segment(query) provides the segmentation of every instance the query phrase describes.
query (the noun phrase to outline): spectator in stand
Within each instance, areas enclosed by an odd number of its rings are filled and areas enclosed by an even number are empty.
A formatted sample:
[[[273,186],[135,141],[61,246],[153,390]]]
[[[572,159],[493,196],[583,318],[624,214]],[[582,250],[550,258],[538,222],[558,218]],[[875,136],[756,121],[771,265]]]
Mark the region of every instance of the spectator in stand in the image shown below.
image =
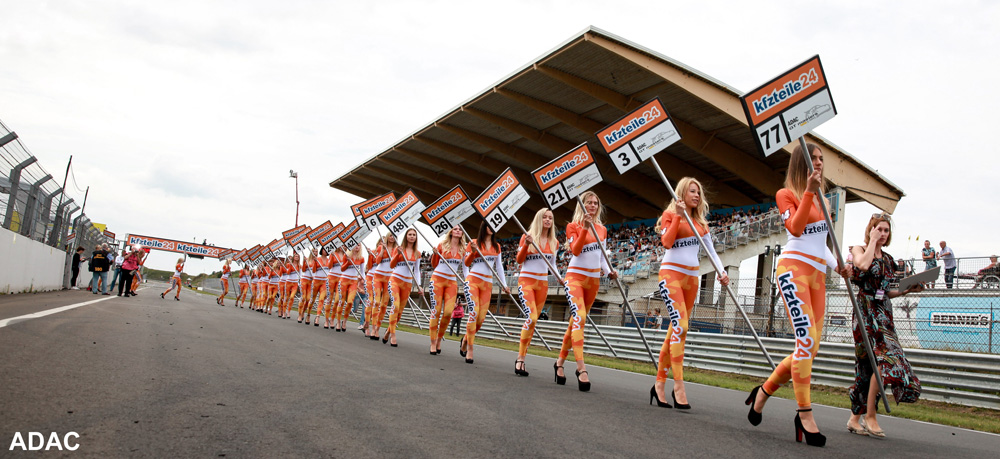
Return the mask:
[[[109,288],[109,292],[113,292],[117,283],[120,279],[121,275],[121,268],[126,252],[122,251],[114,256],[113,277]]]
[[[106,249],[107,245],[98,245],[92,254],[91,263],[93,274],[91,284],[91,290],[93,294],[97,295],[99,289],[102,295],[108,295],[107,284],[107,276],[111,263],[108,257],[108,253]]]
[[[951,248],[947,246],[946,241],[941,241],[940,244],[941,249],[937,257],[938,259],[942,259],[944,267],[946,288],[951,289],[953,288],[953,283],[957,266],[957,262],[954,254]]]
[[[76,286],[77,281],[80,271],[80,266],[83,262],[88,260],[83,255],[85,251],[84,247],[79,246],[73,256],[73,259],[71,265],[71,270],[72,274],[71,281],[71,289],[75,290],[79,290],[79,287]]]
[[[937,256],[936,251],[932,248],[929,240],[925,240],[923,249],[921,251],[923,259],[925,263],[925,271],[933,268],[937,266]],[[933,281],[929,284],[931,288],[934,288],[935,283]]]
[[[998,259],[997,255],[993,255],[989,257],[991,262],[988,266],[978,271],[974,287],[972,288],[977,288],[982,283],[984,278],[989,275],[996,276],[1000,275],[1000,266],[998,266]]]

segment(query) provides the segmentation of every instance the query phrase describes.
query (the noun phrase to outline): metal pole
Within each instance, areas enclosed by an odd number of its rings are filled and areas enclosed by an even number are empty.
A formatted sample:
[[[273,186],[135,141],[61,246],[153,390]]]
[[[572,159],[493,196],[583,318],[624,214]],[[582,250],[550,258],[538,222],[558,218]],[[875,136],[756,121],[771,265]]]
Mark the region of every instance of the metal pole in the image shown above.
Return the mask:
[[[636,316],[625,291],[617,274],[614,279],[617,287],[623,299],[625,305],[632,317],[640,337],[654,366],[658,367],[658,360],[654,356],[642,330],[638,325],[638,320]],[[609,268],[613,270],[611,262],[607,255],[607,250],[605,245],[599,236],[593,221],[590,224],[590,229],[593,233],[598,244],[602,255]],[[577,196],[578,202],[581,207],[585,209],[585,204],[581,198]],[[601,333],[595,323],[591,320],[594,329]],[[589,313],[587,318],[590,319]]]
[[[439,257],[444,258],[441,253],[437,251],[432,242],[414,225],[413,227],[422,238],[423,238]],[[506,337],[511,337],[503,325],[487,308],[487,313],[490,317],[504,333]],[[456,280],[463,279],[454,268],[450,264],[446,263],[446,265],[456,278]],[[541,341],[547,350],[552,350],[540,333],[536,329],[536,335]],[[463,227],[463,237],[465,236]],[[495,271],[493,275],[496,275]],[[499,276],[497,276],[498,280]]]
[[[752,325],[749,318],[743,310],[735,294],[730,285],[726,285],[725,288],[736,307],[744,319],[754,339],[758,345],[773,370],[776,366]],[[659,165],[652,157],[649,161],[651,163],[663,182],[672,198],[676,201],[679,199]],[[687,223],[692,230],[696,227],[687,211],[683,211],[683,215]],[[710,253],[706,243],[701,237],[696,235],[697,240],[702,249],[708,254]],[[710,261],[717,274],[723,271],[723,267],[716,265],[714,259],[709,256]]]
[[[860,329],[872,368],[874,377],[876,378],[882,400],[887,413],[892,412],[885,394],[884,385],[871,344],[869,337],[863,323],[864,316],[857,302],[851,283],[848,278],[843,278],[847,292],[854,309],[854,311],[859,320]],[[833,250],[838,262],[838,267],[845,266],[842,256],[840,246],[833,229],[832,221],[826,203],[825,196],[821,195],[817,196],[828,230],[830,241],[833,246]],[[799,143],[810,174],[814,172],[811,155],[804,137],[799,137]]]

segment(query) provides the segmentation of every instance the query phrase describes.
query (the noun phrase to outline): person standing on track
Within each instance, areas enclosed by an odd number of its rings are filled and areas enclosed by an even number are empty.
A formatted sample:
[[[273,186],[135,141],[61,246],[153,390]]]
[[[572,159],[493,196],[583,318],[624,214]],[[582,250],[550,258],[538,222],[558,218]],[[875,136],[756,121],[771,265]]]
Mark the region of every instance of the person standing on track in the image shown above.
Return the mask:
[[[239,270],[238,286],[239,292],[236,301],[236,306],[243,308],[239,301],[241,301],[245,304],[250,282],[250,269],[245,265]]]
[[[224,301],[225,297],[228,293],[229,283],[229,278],[231,271],[230,265],[231,261],[228,259],[226,259],[223,266],[220,280],[222,288],[222,293],[217,299],[217,304],[224,307]]]
[[[456,304],[457,294],[457,280],[455,274],[459,272],[464,256],[462,239],[464,234],[460,226],[454,226],[445,236],[436,248],[436,253],[431,257],[430,265],[434,267],[430,281],[431,298],[432,308],[429,328],[430,346],[430,354],[436,355],[441,353],[441,344]]]
[[[566,244],[572,256],[568,265],[564,283],[568,286],[570,321],[564,335],[559,357],[554,364],[555,379],[557,384],[565,384],[566,379],[563,367],[571,348],[577,365],[576,373],[579,391],[590,391],[591,385],[583,356],[584,326],[588,314],[596,298],[602,273],[612,279],[617,278],[617,273],[608,266],[605,258],[601,253],[601,241],[606,240],[607,231],[603,224],[604,209],[597,194],[591,191],[585,191],[580,196],[571,222],[566,227]]]
[[[516,376],[528,376],[525,365],[525,357],[537,323],[540,311],[546,301],[548,290],[548,263],[555,265],[555,255],[558,249],[553,213],[547,208],[541,208],[535,215],[526,234],[521,237],[516,258],[521,267],[518,277],[518,289],[521,308],[526,318],[521,330],[519,350],[514,369]],[[533,242],[541,249],[541,253],[534,249]]]
[[[342,300],[341,305],[334,317],[335,330],[339,332],[346,332],[346,327],[347,319],[353,306],[355,297],[358,293],[359,283],[364,282],[363,270],[365,261],[360,245],[355,245],[349,254],[343,258],[342,269],[343,275],[341,281]]]
[[[300,274],[301,266],[300,262],[301,258],[298,253],[293,252],[291,257],[286,261],[285,265],[287,276],[287,281],[283,295],[287,297],[283,300],[285,314],[284,319],[291,319],[291,311],[294,305],[296,295],[299,291]],[[299,316],[299,323],[301,323],[302,318]]]
[[[324,330],[336,327],[333,322],[337,305],[340,300],[342,276],[342,268],[344,256],[344,251],[342,246],[336,248],[333,254],[329,257],[328,270],[328,292],[324,309]]]
[[[177,292],[175,295],[175,300],[179,301],[179,295],[182,287],[181,282],[181,275],[183,271],[184,265],[184,258],[179,258],[175,266],[175,271],[171,278],[171,284],[169,288],[165,291],[161,293],[161,299],[165,298],[166,294],[171,292],[175,285],[177,288]]]
[[[473,350],[475,335],[480,329],[490,306],[493,280],[491,265],[498,274],[504,293],[509,294],[509,289],[506,284],[500,244],[495,241],[493,231],[484,220],[481,225],[476,239],[471,241],[466,249],[466,256],[464,262],[466,274],[465,283],[466,296],[470,311],[466,327],[466,333],[461,340],[460,353],[465,359],[466,363],[474,364]]]
[[[394,236],[389,232],[382,238],[382,246],[376,249],[374,261],[372,285],[373,283],[372,308],[371,316],[368,321],[370,333],[370,339],[375,340],[379,339],[380,331],[389,301],[389,277],[391,273],[390,263],[391,255],[398,247]]]
[[[386,335],[382,339],[383,343],[390,342],[391,347],[396,347],[396,327],[409,298],[415,282],[417,290],[421,296],[424,292],[420,285],[419,270],[421,258],[421,254],[418,249],[416,229],[411,228],[406,231],[401,245],[393,251],[390,261],[391,275],[389,289],[390,296],[389,311],[389,325]]]
[[[118,296],[123,296],[124,291],[124,297],[135,296],[131,291],[131,281],[134,273],[139,267],[138,262],[143,252],[137,249],[133,249],[124,256],[121,269],[122,278],[118,285]]]
[[[796,440],[800,442],[804,434],[808,446],[824,446],[826,439],[819,431],[812,412],[810,390],[812,364],[818,349],[825,315],[826,273],[828,267],[833,267],[844,277],[850,278],[851,270],[845,266],[840,269],[836,258],[826,246],[829,231],[818,199],[823,199],[823,151],[816,145],[810,143],[807,147],[814,171],[810,174],[801,146],[797,146],[791,154],[784,187],[776,193],[776,202],[788,234],[788,240],[779,257],[776,272],[778,284],[796,339],[793,353],[781,361],[766,382],[752,390],[745,403],[751,407],[747,418],[752,425],[758,425],[762,418],[761,413],[770,395],[791,379],[798,408],[794,421]]]
[[[266,302],[266,312],[269,316],[273,314],[273,308],[278,296],[281,282],[281,277],[283,269],[281,266],[281,259],[274,259],[267,270],[268,280],[268,294]]]
[[[665,384],[668,372],[673,371],[673,386],[671,394],[676,409],[690,409],[683,380],[683,361],[689,321],[700,284],[699,267],[699,244],[696,238],[701,238],[709,249],[716,266],[723,266],[715,251],[706,220],[709,205],[705,197],[701,183],[692,177],[684,177],[677,183],[675,194],[681,199],[669,202],[654,230],[659,233],[664,251],[659,272],[659,295],[664,304],[669,322],[665,339],[660,350],[655,385],[650,391],[651,401],[655,397],[659,407],[672,407],[665,401]],[[729,283],[728,274],[721,272],[718,277],[721,284],[726,287]],[[691,228],[683,214],[689,212],[695,228]]]
[[[312,286],[313,276],[313,272],[315,264],[315,257],[311,250],[301,264],[300,281],[300,287],[301,295],[298,314],[299,323],[303,323],[309,325],[311,321],[311,313],[313,298],[313,291]]]

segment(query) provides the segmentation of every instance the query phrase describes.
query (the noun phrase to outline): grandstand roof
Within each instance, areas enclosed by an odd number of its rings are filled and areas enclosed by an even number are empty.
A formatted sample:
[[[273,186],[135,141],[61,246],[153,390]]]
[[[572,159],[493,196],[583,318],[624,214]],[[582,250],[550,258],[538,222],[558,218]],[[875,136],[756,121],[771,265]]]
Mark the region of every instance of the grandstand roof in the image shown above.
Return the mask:
[[[593,27],[589,27],[549,52],[534,60],[330,183],[331,187],[368,199],[391,189],[399,193],[411,188],[425,204],[435,200],[458,183],[474,198],[509,166],[539,205],[544,202],[530,178],[531,171],[585,141],[596,156],[605,181],[594,188],[607,208],[610,223],[658,216],[669,196],[652,167],[646,163],[620,175],[593,134],[653,98],[659,97],[683,138],[655,157],[672,183],[684,176],[694,176],[707,186],[713,207],[730,207],[771,201],[782,185],[792,144],[764,159],[758,153],[739,99],[741,92],[668,57]],[[825,146],[825,177],[834,185],[847,189],[847,202],[866,201],[890,213],[904,194],[898,186],[826,139],[810,133],[807,140]],[[529,220],[538,206],[527,205],[517,216],[523,221]],[[557,221],[568,220],[571,204],[558,209]]]

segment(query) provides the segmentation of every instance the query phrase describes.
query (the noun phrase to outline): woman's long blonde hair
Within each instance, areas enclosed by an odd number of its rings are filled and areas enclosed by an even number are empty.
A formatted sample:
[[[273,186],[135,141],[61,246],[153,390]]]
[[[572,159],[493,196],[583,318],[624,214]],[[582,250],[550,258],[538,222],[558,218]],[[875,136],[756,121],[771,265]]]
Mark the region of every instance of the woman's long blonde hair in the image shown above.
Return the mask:
[[[797,145],[794,149],[789,159],[789,162],[784,183],[784,187],[792,191],[800,201],[806,189],[808,178],[810,174],[810,168],[806,158],[802,151],[801,145]],[[809,161],[812,161],[811,156],[813,153],[818,151],[822,155],[823,151],[817,144],[807,143],[807,147],[809,152]],[[825,196],[825,180],[822,180],[820,186],[820,194]]]
[[[529,227],[528,233],[544,252],[545,248],[540,246],[543,237],[547,238],[549,247],[553,254],[557,253],[558,249],[558,242],[556,238],[556,233],[554,224],[546,231],[543,227],[543,219],[546,212],[551,213],[551,210],[544,207],[537,211]],[[528,245],[528,253],[537,253],[533,246]]]
[[[452,244],[451,246],[452,237],[451,233],[457,228],[461,229],[461,227],[457,226],[448,230],[441,242],[441,244],[443,250],[441,255],[452,252]],[[462,230],[463,236],[460,236],[459,239],[458,248],[462,249],[463,245],[464,234],[464,230]]]
[[[594,225],[603,225],[603,221],[605,212],[605,209],[600,199],[595,192],[587,190],[580,195],[576,205],[572,219],[572,223],[582,224],[583,217],[587,214],[584,205],[588,198],[592,196],[597,198],[599,207],[594,219]]]
[[[394,236],[391,232],[387,232],[387,233],[381,240],[382,243],[387,252],[391,253],[393,249],[395,249],[399,247],[398,241],[396,240]],[[389,240],[390,236],[392,239],[392,246],[389,245]]]
[[[683,177],[677,184],[674,191],[678,198],[683,200],[691,184],[696,185],[700,191],[701,199],[696,209],[688,210],[689,214],[693,221],[704,229],[708,231],[708,225],[706,217],[709,207],[704,186],[696,179],[692,177]],[[678,200],[672,199],[667,205],[665,211],[674,213],[674,206]],[[663,219],[658,218],[654,228],[655,232],[659,234],[661,230],[661,220]]]

